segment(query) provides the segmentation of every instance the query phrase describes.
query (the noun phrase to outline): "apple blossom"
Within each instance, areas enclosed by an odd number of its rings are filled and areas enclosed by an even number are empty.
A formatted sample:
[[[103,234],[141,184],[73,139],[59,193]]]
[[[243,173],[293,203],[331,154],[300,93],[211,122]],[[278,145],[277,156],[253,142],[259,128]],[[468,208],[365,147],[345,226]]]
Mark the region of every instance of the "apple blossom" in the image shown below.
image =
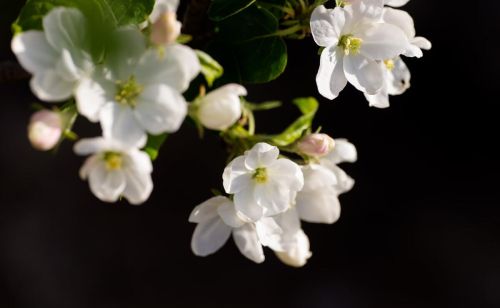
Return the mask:
[[[145,144],[126,144],[114,139],[103,137],[88,139],[83,139],[76,143],[74,147],[75,153],[79,155],[91,155],[86,161],[80,171],[80,177],[84,180],[88,179],[91,190],[98,199],[107,202],[115,202],[122,196],[128,200],[132,205],[138,205],[146,201],[149,197],[153,189],[153,185],[151,177],[152,169],[152,162],[146,153],[137,149]]]
[[[236,158],[225,168],[223,175],[223,184],[225,191],[229,194],[234,194],[234,201],[236,209],[252,221],[257,221],[264,216],[272,216],[284,212],[289,209],[294,202],[297,192],[302,189],[304,182],[303,174],[299,166],[290,160],[284,158],[278,159],[279,151],[277,147],[264,143],[258,143],[243,155]]]
[[[310,251],[310,245],[308,237],[301,228],[301,225],[298,213],[293,207],[286,212],[274,217],[274,219],[283,232],[279,234],[280,243],[279,247],[282,250],[275,250],[275,254],[281,261],[287,265],[295,267],[300,267],[304,266],[312,255]]]
[[[33,147],[38,150],[45,151],[53,149],[58,143],[64,130],[64,120],[59,112],[47,110],[41,110],[32,115],[28,129],[28,137]]]
[[[215,130],[225,130],[234,124],[241,117],[242,111],[240,97],[247,95],[247,91],[243,86],[236,84],[228,84],[214,90],[203,97],[197,102],[197,111],[196,116],[203,126]]]
[[[398,57],[394,60],[388,60],[384,61],[385,66],[384,75],[384,84],[381,90],[375,95],[371,95],[365,94],[365,96],[368,101],[370,106],[381,108],[386,108],[390,106],[389,99],[389,95],[399,95],[404,93],[410,86],[410,81],[411,75],[409,69],[400,57]]]
[[[200,64],[193,50],[188,47],[176,44],[165,46],[162,52],[155,49],[146,49],[146,43],[144,37],[138,30],[131,28],[121,28],[115,33],[116,45],[115,50],[109,54],[107,61],[102,69],[98,69],[90,76],[82,80],[76,94],[77,105],[79,112],[93,122],[100,121],[103,131],[119,139],[141,140],[146,138],[146,132],[155,135],[167,132],[174,132],[178,130],[187,113],[187,104],[181,93],[187,90],[190,83],[198,74],[200,70]]]
[[[228,197],[218,196],[210,199],[195,207],[190,216],[189,221],[198,224],[193,234],[191,245],[193,253],[198,256],[207,256],[216,252],[224,245],[232,234],[237,247],[244,256],[257,263],[262,263],[265,259],[262,246],[268,246],[273,249],[281,251],[282,249],[279,242],[279,236],[282,232],[280,228],[272,218],[263,218],[255,223],[238,214],[233,203]]]
[[[325,47],[321,54],[320,67],[316,79],[319,92],[328,99],[335,99],[349,82],[359,90],[370,95],[376,94],[383,86],[384,67],[381,61],[394,58],[404,52],[408,47],[408,40],[404,32],[396,26],[381,22],[383,11],[383,5],[382,0],[365,0],[348,6],[331,9],[327,9],[323,6],[318,6],[313,12],[311,18],[311,32],[316,43],[320,46]]]
[[[15,35],[11,44],[11,49],[16,56],[23,68],[33,75],[30,84],[32,91],[39,99],[50,102],[59,102],[70,98],[79,84],[80,80],[92,70],[93,66],[90,56],[86,51],[86,41],[88,34],[86,30],[86,19],[82,13],[76,9],[59,7],[52,10],[43,18],[44,31],[31,30]]]

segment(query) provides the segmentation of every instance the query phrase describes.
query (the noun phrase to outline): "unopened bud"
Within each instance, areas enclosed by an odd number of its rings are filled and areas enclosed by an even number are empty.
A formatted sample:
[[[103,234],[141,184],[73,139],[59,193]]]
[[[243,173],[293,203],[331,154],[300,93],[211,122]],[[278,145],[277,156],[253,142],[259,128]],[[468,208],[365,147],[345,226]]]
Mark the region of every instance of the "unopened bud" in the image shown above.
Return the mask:
[[[47,110],[41,110],[32,115],[28,129],[28,137],[33,147],[38,150],[43,151],[47,151],[53,149],[59,141],[63,132],[63,120],[60,113]]]
[[[329,136],[325,134],[314,133],[306,136],[297,143],[297,149],[302,153],[309,156],[316,157],[321,157],[329,153],[334,149],[335,143],[333,139]]]
[[[177,19],[176,13],[173,11],[167,11],[162,14],[159,17],[152,25],[151,40],[154,44],[161,45],[170,44],[175,42],[180,34],[181,30],[181,23]]]

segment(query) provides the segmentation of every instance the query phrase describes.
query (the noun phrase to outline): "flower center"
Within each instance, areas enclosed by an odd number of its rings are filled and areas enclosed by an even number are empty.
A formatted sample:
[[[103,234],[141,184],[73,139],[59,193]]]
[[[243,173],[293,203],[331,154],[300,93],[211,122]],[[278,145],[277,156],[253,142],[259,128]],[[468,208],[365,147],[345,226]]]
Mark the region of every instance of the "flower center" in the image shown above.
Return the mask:
[[[354,37],[353,35],[342,35],[340,39],[338,45],[338,46],[342,48],[346,56],[347,55],[351,54],[355,55],[358,53],[360,48],[362,44],[362,39]]]
[[[384,63],[386,67],[389,71],[392,71],[394,69],[395,65],[394,61],[390,59],[388,60],[384,60]]]
[[[117,91],[115,96],[115,100],[119,103],[132,107],[135,107],[137,103],[136,98],[142,93],[143,89],[141,85],[137,83],[134,76],[132,76],[126,81],[116,81]]]
[[[112,152],[106,152],[104,155],[104,159],[107,171],[113,171],[121,169],[123,164],[123,158],[121,154],[120,153]]]
[[[256,182],[261,184],[267,182],[267,172],[266,168],[257,168],[255,171],[255,172],[252,177]]]

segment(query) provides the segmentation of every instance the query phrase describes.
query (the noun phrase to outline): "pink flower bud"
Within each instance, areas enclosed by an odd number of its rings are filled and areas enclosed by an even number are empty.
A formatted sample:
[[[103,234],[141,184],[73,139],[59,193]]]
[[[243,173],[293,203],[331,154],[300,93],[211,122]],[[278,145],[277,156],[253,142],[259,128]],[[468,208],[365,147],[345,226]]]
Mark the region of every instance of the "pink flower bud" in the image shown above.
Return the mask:
[[[321,157],[329,153],[334,149],[335,143],[333,139],[329,136],[325,134],[319,134],[315,133],[306,136],[299,141],[297,145],[297,149],[302,153],[309,156],[316,157]]]
[[[162,14],[159,17],[152,25],[151,40],[154,44],[161,45],[170,44],[175,42],[180,34],[181,28],[181,23],[177,19],[176,13],[172,11],[167,11]]]
[[[55,147],[61,137],[63,130],[63,120],[60,114],[57,112],[46,110],[36,112],[32,115],[28,129],[28,137],[33,147],[38,150],[43,151],[47,151]]]

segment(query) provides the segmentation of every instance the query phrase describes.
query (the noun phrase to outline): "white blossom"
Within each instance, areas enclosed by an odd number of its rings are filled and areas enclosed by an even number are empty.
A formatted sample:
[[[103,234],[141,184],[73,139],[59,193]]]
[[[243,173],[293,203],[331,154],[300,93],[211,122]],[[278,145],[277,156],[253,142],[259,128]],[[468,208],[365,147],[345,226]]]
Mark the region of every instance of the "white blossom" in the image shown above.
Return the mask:
[[[122,140],[142,140],[146,138],[146,132],[155,135],[167,132],[177,132],[187,113],[187,104],[181,93],[187,90],[192,79],[196,77],[200,70],[200,64],[193,50],[185,46],[173,44],[164,47],[161,52],[156,49],[146,49],[145,37],[137,30],[132,28],[121,28],[115,34],[114,51],[109,54],[104,68],[95,71],[89,78],[85,78],[81,83],[76,94],[77,105],[79,112],[93,122],[100,121],[104,132],[109,135]]]
[[[302,171],[298,165],[290,160],[284,158],[278,159],[279,151],[277,147],[264,143],[258,143],[250,150],[243,155],[236,158],[225,168],[223,175],[223,183],[225,191],[229,194],[234,194],[234,201],[236,209],[252,221],[257,221],[264,216],[271,216],[286,212],[294,202],[297,192],[302,189],[304,182]]]
[[[399,95],[404,93],[410,86],[410,81],[411,75],[409,69],[401,58],[402,57],[398,57],[394,60],[388,60],[384,61],[385,66],[384,73],[384,84],[380,91],[374,95],[369,95],[365,93],[365,96],[371,106],[379,108],[386,108],[390,106],[389,95]]]
[[[308,237],[301,228],[301,225],[298,213],[295,208],[291,208],[286,212],[275,217],[274,218],[279,227],[281,228],[282,232],[279,236],[280,241],[279,246],[280,250],[275,250],[276,256],[284,263],[290,266],[296,267],[300,267],[304,266],[312,255],[310,249],[310,245]]]
[[[61,138],[64,128],[64,120],[60,113],[58,112],[46,110],[42,110],[33,114],[30,120],[30,124],[28,126],[28,137],[33,147],[38,150],[45,151],[53,149],[58,143]]]
[[[231,126],[240,119],[242,112],[240,97],[247,95],[247,91],[243,86],[236,84],[227,84],[209,93],[198,101],[197,119],[202,123],[202,125],[210,129],[217,130],[225,130]]]
[[[280,234],[283,232],[272,218],[263,218],[256,222],[252,222],[242,216],[237,212],[233,203],[228,197],[218,196],[210,199],[195,207],[190,216],[189,221],[198,224],[195,229],[192,239],[191,246],[193,253],[198,256],[207,256],[212,254],[219,250],[227,241],[232,234],[234,240],[236,245],[242,254],[249,259],[257,263],[262,263],[265,259],[263,250],[263,246],[267,246],[279,251],[283,250],[280,243]]]
[[[319,92],[328,99],[335,99],[349,82],[359,90],[370,95],[376,94],[383,86],[384,67],[382,60],[393,59],[405,51],[408,47],[408,39],[404,32],[396,26],[381,22],[383,13],[383,0],[365,0],[343,7],[337,7],[333,9],[327,9],[323,6],[317,7],[313,12],[311,18],[311,29],[315,42],[324,49],[321,55],[320,66],[316,79]]]
[[[313,223],[321,223],[330,224],[334,223],[339,219],[341,211],[338,195],[348,191],[354,186],[354,180],[345,173],[337,164],[344,162],[354,162],[357,158],[356,150],[354,146],[345,139],[336,139],[334,150],[328,155],[320,160],[319,163],[311,163],[302,167],[304,178],[304,188],[297,194],[296,203],[297,212],[301,220]]]
[[[83,14],[75,9],[62,7],[51,10],[43,19],[44,31],[31,30],[15,35],[11,44],[12,51],[16,56],[23,68],[33,75],[30,84],[32,91],[39,99],[50,102],[58,102],[66,100],[72,96],[80,81],[92,70],[93,66],[90,56],[86,51],[86,42],[88,37],[86,20]]]
[[[83,139],[76,143],[73,150],[79,155],[91,155],[86,161],[80,171],[80,177],[85,180],[88,179],[91,190],[96,197],[105,202],[115,202],[122,196],[128,200],[131,204],[137,205],[146,201],[149,197],[153,189],[153,185],[151,177],[152,169],[152,162],[146,153],[137,149],[145,144],[126,144],[114,139],[99,137],[100,138]]]

